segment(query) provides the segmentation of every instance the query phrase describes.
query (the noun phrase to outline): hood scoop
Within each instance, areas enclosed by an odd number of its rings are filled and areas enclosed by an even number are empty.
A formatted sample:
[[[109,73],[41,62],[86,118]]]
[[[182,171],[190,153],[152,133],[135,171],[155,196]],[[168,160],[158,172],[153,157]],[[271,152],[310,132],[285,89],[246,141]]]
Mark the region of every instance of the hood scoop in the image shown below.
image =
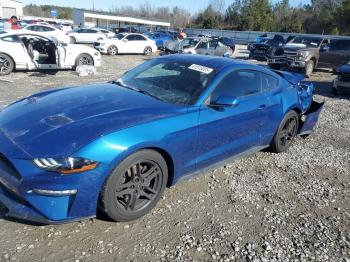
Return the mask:
[[[71,118],[68,117],[63,114],[58,114],[60,115],[55,115],[46,117],[41,120],[40,122],[45,124],[51,127],[55,127],[54,128],[66,125],[67,124],[74,122]]]

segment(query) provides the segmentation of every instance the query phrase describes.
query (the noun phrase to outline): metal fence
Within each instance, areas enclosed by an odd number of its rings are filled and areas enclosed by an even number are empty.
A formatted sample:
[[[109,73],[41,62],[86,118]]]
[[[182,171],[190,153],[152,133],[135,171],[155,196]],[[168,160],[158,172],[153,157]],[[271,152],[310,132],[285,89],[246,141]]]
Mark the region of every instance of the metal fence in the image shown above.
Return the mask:
[[[266,34],[272,37],[276,34],[282,35],[286,38],[289,36],[304,35],[321,37],[338,38],[343,38],[350,39],[350,37],[330,35],[310,34],[302,34],[288,33],[272,32],[250,31],[238,31],[228,30],[206,29],[197,29],[187,28],[183,30],[190,36],[199,35],[199,34],[211,36],[222,36],[229,37],[233,39],[234,39],[237,44],[247,44],[247,43],[255,40],[259,35]]]

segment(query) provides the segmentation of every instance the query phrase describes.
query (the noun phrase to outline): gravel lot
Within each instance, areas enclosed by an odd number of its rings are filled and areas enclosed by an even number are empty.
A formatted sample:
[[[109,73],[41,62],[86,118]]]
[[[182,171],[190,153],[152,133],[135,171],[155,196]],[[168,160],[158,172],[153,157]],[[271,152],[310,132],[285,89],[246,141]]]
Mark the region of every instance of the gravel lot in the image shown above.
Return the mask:
[[[168,190],[152,213],[133,223],[114,223],[102,218],[88,220],[61,225],[43,226],[12,220],[5,219],[0,211],[0,261],[12,260],[19,261],[218,261],[350,261],[350,103],[349,96],[332,96],[331,91],[331,82],[334,77],[328,71],[316,71],[310,79],[317,85],[316,100],[327,101],[316,131],[306,139],[298,138],[293,147],[287,152],[279,155],[266,152],[261,152],[190,180],[183,182]],[[147,57],[123,55],[115,57],[103,56],[103,67],[98,69],[98,76],[79,77],[74,72],[68,71],[47,74],[35,72],[19,72],[0,79],[0,108],[14,100],[40,90],[62,86],[105,81],[113,79],[126,70],[144,61]],[[244,47],[238,47],[238,57],[245,57]]]

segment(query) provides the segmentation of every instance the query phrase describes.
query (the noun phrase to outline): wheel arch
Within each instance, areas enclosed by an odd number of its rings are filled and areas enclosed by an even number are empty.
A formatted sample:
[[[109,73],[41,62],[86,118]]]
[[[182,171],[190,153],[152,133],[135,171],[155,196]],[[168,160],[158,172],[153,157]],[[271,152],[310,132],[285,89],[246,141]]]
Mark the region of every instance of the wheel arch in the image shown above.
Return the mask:
[[[80,53],[76,56],[75,61],[74,67],[76,68],[78,65],[78,58],[83,55],[87,55],[91,57],[93,62],[93,66],[96,64],[94,56],[88,53]]]

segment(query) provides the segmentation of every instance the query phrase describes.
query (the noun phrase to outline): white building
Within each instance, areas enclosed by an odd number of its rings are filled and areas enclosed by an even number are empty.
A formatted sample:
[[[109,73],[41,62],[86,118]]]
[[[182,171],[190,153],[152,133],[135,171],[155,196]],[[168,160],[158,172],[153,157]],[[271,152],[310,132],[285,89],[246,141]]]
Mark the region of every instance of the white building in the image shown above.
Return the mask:
[[[0,0],[0,18],[11,18],[9,17],[14,16],[21,17],[23,14],[23,6],[22,2],[15,0]]]
[[[124,16],[108,13],[75,9],[74,12],[74,24],[77,26],[95,27],[93,26],[108,28],[119,28],[126,25],[134,25],[139,26],[144,25],[157,28],[158,27],[163,27],[168,28],[171,26],[170,22],[157,19],[136,17]]]

